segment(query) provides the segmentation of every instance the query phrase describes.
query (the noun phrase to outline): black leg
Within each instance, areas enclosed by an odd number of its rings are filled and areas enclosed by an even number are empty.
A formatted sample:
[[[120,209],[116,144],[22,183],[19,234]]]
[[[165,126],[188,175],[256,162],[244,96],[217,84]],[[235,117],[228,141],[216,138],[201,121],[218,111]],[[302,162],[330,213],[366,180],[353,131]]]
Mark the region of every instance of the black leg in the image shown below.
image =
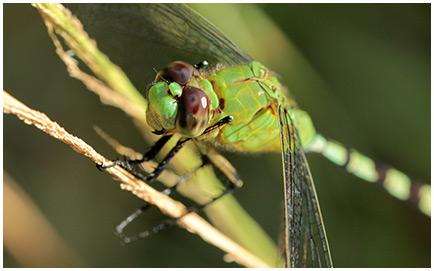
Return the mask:
[[[203,134],[200,136],[205,135],[233,121],[233,116],[229,115],[231,116],[227,116],[220,120],[212,126],[208,127],[203,133]]]
[[[175,155],[183,146],[186,142],[192,139],[193,138],[180,138],[177,143],[170,151],[166,156],[150,174],[146,176],[140,174],[140,177],[136,175],[132,174],[135,176],[146,182],[148,182],[157,178],[166,168]],[[214,131],[214,130],[219,128],[227,124],[233,120],[233,116],[227,116],[219,121],[215,124],[213,126],[209,127],[205,130],[203,134],[206,134]]]
[[[174,218],[168,219],[160,223],[155,226],[150,230],[145,231],[137,235],[135,239],[129,241],[134,241],[138,239],[142,239],[151,235],[159,232],[171,226],[176,225],[177,221],[183,217],[191,213],[197,213],[214,202],[226,195],[229,194],[233,193],[236,189],[241,187],[242,180],[238,180],[240,181],[235,184],[231,182],[230,181],[230,185],[220,194],[216,197],[212,198],[211,200],[204,204],[196,205],[189,208],[188,209],[186,213],[177,218]]]
[[[155,156],[167,142],[171,136],[164,136],[157,141],[157,142],[148,152],[144,154],[142,159],[130,160],[119,160],[113,161],[113,164],[106,166],[99,166],[99,168],[109,168],[118,165],[126,170],[135,177],[145,182],[149,182],[157,178],[166,168],[168,164],[173,158],[176,153],[180,150],[187,141],[191,140],[191,138],[183,139],[182,137],[177,143],[170,151],[166,156],[157,166],[152,172],[147,175],[134,171],[134,169],[131,165],[139,164],[149,160],[155,157]]]
[[[127,244],[139,239],[136,235],[131,237],[125,235],[124,233],[124,229],[134,220],[140,215],[150,208],[153,205],[147,204],[138,209],[119,224],[116,226],[114,230],[116,235],[117,235],[122,239],[122,243]]]
[[[135,171],[131,165],[139,164],[149,160],[153,159],[156,155],[162,148],[172,136],[172,135],[161,137],[151,149],[143,155],[142,159],[130,160],[117,160],[113,161],[113,164],[105,166],[97,165],[97,168],[101,169],[108,168],[118,165],[125,169],[135,177],[145,182],[149,182],[155,179],[165,170],[169,163],[173,158],[176,153],[181,149],[186,142],[193,138],[183,138],[179,139],[177,143],[170,151],[166,156],[157,166],[154,171],[146,175]],[[233,120],[233,116],[227,116],[219,121],[215,124],[204,131],[203,135],[212,132],[217,129],[227,124]]]
[[[224,180],[226,183],[224,191],[204,204],[200,204],[190,207],[185,214],[177,218],[167,219],[148,230],[146,230],[132,237],[126,237],[123,233],[123,229],[134,219],[148,209],[149,205],[137,210],[118,226],[115,229],[116,234],[122,238],[123,243],[130,243],[140,239],[142,239],[159,232],[171,226],[175,225],[179,219],[191,213],[198,213],[204,208],[228,194],[230,194],[243,185],[232,165],[213,148],[206,154],[204,154],[202,158],[203,162],[202,166],[182,177],[179,180],[175,185],[164,190],[163,193],[167,195],[181,183],[189,179],[197,170],[201,169],[208,164],[212,166],[224,175]]]
[[[97,165],[98,168],[101,169],[109,168],[118,165],[130,171],[132,170],[131,164],[140,164],[146,161],[152,160],[156,155],[169,140],[172,136],[173,135],[168,135],[170,136],[163,136],[144,154],[143,155],[141,159],[129,160],[114,160],[111,165]]]
[[[124,228],[140,215],[148,210],[152,206],[148,204],[138,209],[123,221],[119,225],[115,227],[115,233],[122,239],[123,243],[130,243],[136,240],[141,239],[165,229],[168,227],[176,224],[178,219],[192,212],[199,212],[204,208],[227,194],[231,193],[242,185],[242,182],[237,175],[235,170],[225,158],[219,154],[214,148],[212,152],[206,151],[202,158],[204,164],[199,168],[180,178],[174,186],[166,188],[162,193],[168,195],[182,182],[189,179],[194,172],[201,168],[206,164],[211,164],[225,175],[227,180],[229,180],[229,186],[225,186],[225,190],[221,194],[204,204],[194,206],[188,209],[187,213],[180,217],[166,220],[150,229],[142,232],[137,235],[129,237],[124,235]],[[148,152],[143,155],[142,159],[118,161],[114,161],[112,165],[101,167],[106,168],[118,165],[124,168],[137,178],[147,182],[149,182],[157,178],[166,168],[175,155],[183,146],[188,141],[192,138],[181,138],[154,170],[154,171],[146,175],[133,171],[130,164],[138,164],[150,160],[156,156],[156,155],[172,136],[162,136]],[[227,116],[219,121],[215,124],[204,131],[203,135],[214,131],[234,120],[232,116]]]
[[[139,233],[139,234],[132,236],[125,236],[123,232],[124,228],[134,219],[139,215],[143,213],[144,213],[145,210],[141,211],[142,208],[141,208],[131,215],[125,221],[118,225],[115,229],[115,234],[119,236],[122,240],[122,244],[128,244],[138,240],[141,239],[145,238],[160,231],[176,224],[176,220],[172,219],[168,219],[158,224],[149,230],[144,231]],[[145,205],[146,209],[150,207],[152,205]],[[132,219],[127,222],[126,221],[131,217],[134,216]],[[135,216],[136,212],[139,212],[139,214]]]
[[[131,236],[125,236],[124,230],[129,224],[139,216],[147,211],[153,205],[147,204],[138,209],[119,224],[114,229],[116,235],[122,239],[122,244],[127,244],[146,237],[176,223],[176,219],[168,219],[161,223],[160,223],[149,230],[144,231],[138,234]],[[168,196],[177,186],[190,178],[197,170],[197,169],[179,178],[177,182],[172,186],[165,189],[160,193],[162,193]]]

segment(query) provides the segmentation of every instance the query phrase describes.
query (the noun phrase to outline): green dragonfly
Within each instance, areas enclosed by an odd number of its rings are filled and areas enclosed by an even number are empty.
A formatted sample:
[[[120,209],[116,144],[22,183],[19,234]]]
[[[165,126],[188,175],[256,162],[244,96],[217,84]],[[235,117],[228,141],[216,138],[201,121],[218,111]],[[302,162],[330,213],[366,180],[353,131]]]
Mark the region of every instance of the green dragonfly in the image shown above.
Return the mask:
[[[404,174],[392,168],[384,168],[357,151],[343,147],[340,143],[325,138],[316,132],[308,114],[300,109],[290,97],[273,72],[260,63],[255,61],[217,29],[201,17],[183,5],[144,5],[137,9],[137,13],[124,6],[100,6],[105,13],[113,13],[119,21],[123,21],[125,28],[118,28],[117,24],[112,24],[112,29],[121,33],[134,35],[151,41],[156,37],[163,42],[200,56],[206,52],[207,65],[192,66],[183,62],[174,62],[157,75],[148,95],[148,122],[156,133],[166,135],[178,133],[185,138],[194,138],[197,144],[204,142],[211,142],[228,148],[249,152],[275,151],[281,152],[284,170],[285,195],[285,259],[288,266],[332,266],[330,251],[312,178],[304,152],[317,152],[359,177],[373,183],[379,183],[392,195],[402,200],[413,202],[423,213],[430,214],[430,186],[414,183]],[[146,36],[140,36],[141,24],[152,25],[158,36],[146,31]],[[187,80],[175,78],[172,74],[178,70],[187,71]],[[200,104],[189,105],[192,100],[200,100]],[[184,115],[186,122],[181,121],[178,114]],[[191,113],[198,109],[200,114]]]

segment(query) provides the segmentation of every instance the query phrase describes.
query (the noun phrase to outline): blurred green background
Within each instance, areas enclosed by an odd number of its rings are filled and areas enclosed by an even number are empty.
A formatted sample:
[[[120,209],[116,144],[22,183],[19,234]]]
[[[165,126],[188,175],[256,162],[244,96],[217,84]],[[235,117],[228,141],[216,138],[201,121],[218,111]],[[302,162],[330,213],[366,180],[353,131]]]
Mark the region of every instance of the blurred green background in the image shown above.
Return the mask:
[[[420,180],[430,181],[430,19],[430,4],[263,4],[259,5],[196,4],[191,5],[220,28],[249,54],[279,74],[301,107],[311,114],[318,131],[374,158],[389,164]],[[176,227],[131,245],[121,247],[111,228],[143,203],[128,192],[122,191],[109,175],[96,171],[95,165],[63,144],[24,124],[13,115],[4,115],[4,169],[41,211],[67,245],[70,254],[61,259],[40,259],[37,267],[237,267],[223,262],[221,251],[205,243],[198,237]],[[377,187],[359,180],[317,155],[307,155],[316,186],[335,267],[430,267],[430,220],[412,207],[393,198]],[[143,151],[146,147],[139,133],[128,117],[117,109],[105,106],[78,81],[69,77],[64,65],[57,56],[38,12],[29,5],[5,4],[4,9],[4,89],[30,107],[42,111],[69,131],[87,142],[106,157],[116,157],[114,151],[96,135],[92,127],[97,125],[124,144]],[[234,195],[253,217],[277,240],[279,230],[280,208],[282,188],[280,155],[224,153],[238,170],[244,181],[244,187]],[[119,56],[108,54],[113,59],[121,59],[124,55],[135,56],[147,53],[150,61],[123,67],[134,78],[142,74],[143,87],[153,75],[152,67],[159,68],[168,62],[169,53],[160,58],[158,52],[119,47]],[[4,267],[34,267],[17,260],[4,246]],[[152,225],[164,218],[155,210],[142,219]],[[4,200],[4,213],[12,213],[18,208]],[[4,235],[20,227],[20,223],[5,228]],[[35,251],[44,247],[45,240],[37,240]],[[139,41],[145,50],[147,41]],[[40,236],[35,228],[34,236]]]

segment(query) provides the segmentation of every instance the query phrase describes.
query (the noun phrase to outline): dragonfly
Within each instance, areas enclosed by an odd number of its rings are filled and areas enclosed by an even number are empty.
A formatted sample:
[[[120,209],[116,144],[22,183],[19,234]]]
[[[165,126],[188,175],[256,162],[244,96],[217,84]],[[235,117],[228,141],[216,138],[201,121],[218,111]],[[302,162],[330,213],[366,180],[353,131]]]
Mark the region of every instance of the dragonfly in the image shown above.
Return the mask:
[[[416,183],[403,173],[392,168],[382,166],[354,149],[350,149],[335,141],[327,139],[317,132],[309,115],[298,107],[274,73],[262,64],[254,60],[208,21],[184,5],[160,4],[140,5],[136,12],[124,6],[105,5],[97,8],[108,14],[112,11],[125,28],[119,28],[114,19],[111,29],[123,34],[130,34],[151,41],[156,37],[162,42],[197,55],[202,55],[206,52],[206,62],[190,63],[174,61],[158,73],[148,91],[148,122],[155,132],[164,136],[179,134],[185,139],[192,139],[197,145],[206,142],[245,152],[255,152],[272,151],[281,153],[284,171],[284,225],[285,261],[289,267],[318,266],[332,267],[330,250],[315,188],[306,157],[304,152],[316,152],[355,175],[370,182],[382,185],[387,192],[400,199],[412,202],[425,214],[430,215],[430,186]],[[143,24],[152,25],[158,36],[148,32],[145,36],[140,37],[140,28]],[[181,70],[181,79],[175,75]]]

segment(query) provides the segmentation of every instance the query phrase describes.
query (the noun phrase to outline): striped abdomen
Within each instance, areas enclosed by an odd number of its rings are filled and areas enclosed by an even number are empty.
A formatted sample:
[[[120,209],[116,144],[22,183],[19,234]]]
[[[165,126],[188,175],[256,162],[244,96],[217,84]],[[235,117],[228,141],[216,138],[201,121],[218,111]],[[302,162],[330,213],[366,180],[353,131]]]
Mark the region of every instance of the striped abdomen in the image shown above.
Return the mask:
[[[318,134],[317,134],[311,144],[307,147],[307,151],[319,153],[337,165],[342,166],[345,170],[366,181],[377,184],[381,186],[392,195],[401,200],[410,202],[418,207],[418,209],[430,217],[431,211],[431,186],[428,184],[423,184],[413,180],[405,174],[393,168],[381,165],[369,158],[365,156],[356,150],[347,148],[338,142],[329,140]]]

